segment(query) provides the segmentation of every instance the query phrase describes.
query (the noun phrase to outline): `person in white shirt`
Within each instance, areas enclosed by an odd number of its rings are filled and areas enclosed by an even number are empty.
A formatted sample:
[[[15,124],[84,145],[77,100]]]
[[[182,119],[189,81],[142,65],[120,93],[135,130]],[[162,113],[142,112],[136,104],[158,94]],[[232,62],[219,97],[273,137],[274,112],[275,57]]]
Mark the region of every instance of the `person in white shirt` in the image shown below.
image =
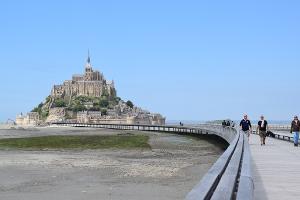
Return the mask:
[[[259,134],[261,142],[261,145],[265,145],[265,143],[268,127],[268,122],[264,119],[264,115],[263,117],[262,115],[260,119],[262,119],[258,122],[257,131]]]

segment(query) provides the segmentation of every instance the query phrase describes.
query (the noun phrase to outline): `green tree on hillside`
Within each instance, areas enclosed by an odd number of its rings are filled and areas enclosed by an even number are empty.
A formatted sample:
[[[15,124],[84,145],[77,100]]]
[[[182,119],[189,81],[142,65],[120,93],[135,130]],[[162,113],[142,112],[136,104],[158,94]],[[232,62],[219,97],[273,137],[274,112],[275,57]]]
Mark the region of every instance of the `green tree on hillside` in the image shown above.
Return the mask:
[[[131,108],[135,107],[134,106],[134,105],[129,99],[126,103],[126,105],[130,107]]]
[[[54,105],[53,103],[54,107],[66,107],[66,104],[64,100],[62,99],[55,99],[54,101]]]
[[[103,116],[107,115],[107,109],[101,109],[101,115]]]
[[[73,105],[71,108],[72,111],[77,112],[86,110],[85,106],[81,104],[75,104],[77,105]]]
[[[107,100],[103,100],[105,99],[99,101],[99,103],[100,107],[104,107],[104,108],[108,107],[109,103],[109,101]]]

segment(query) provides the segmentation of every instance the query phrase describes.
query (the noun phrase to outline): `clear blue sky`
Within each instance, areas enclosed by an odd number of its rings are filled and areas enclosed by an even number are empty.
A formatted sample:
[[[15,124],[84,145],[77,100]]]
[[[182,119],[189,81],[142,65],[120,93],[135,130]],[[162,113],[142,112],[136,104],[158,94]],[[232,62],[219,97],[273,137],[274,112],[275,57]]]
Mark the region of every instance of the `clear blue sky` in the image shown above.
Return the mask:
[[[221,0],[199,1],[152,0],[148,1],[115,0],[107,1],[96,0],[68,1],[31,1],[2,0],[0,4],[0,88],[1,94],[0,121],[4,121],[8,118],[15,118],[16,113],[29,111],[49,94],[52,86],[70,78],[72,73],[82,73],[89,48],[93,66],[103,72],[108,80],[114,78],[119,96],[126,100],[131,99],[135,104],[154,112],[160,112],[169,119],[204,120],[225,118],[239,119],[243,113],[248,113],[255,120],[262,112],[268,119],[281,120],[289,119],[295,114],[300,114],[300,0],[278,1],[274,0],[228,1]]]

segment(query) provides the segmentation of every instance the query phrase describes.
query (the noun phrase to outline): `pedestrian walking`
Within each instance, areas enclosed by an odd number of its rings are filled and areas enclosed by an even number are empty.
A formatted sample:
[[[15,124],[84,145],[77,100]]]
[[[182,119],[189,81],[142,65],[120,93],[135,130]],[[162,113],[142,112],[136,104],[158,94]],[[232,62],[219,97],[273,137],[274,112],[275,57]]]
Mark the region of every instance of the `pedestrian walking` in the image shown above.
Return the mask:
[[[227,121],[226,124],[227,127],[230,127],[230,121]]]
[[[267,134],[268,127],[268,123],[264,118],[264,116],[262,116],[261,115],[260,120],[258,123],[257,130],[256,130],[260,137],[261,145],[265,145],[265,142]]]
[[[241,120],[240,125],[241,130],[247,135],[248,139],[249,142],[249,140],[250,134],[252,130],[252,126],[250,120],[249,120],[247,115],[244,115],[244,118]]]
[[[231,121],[231,125],[233,129],[235,126],[235,122],[233,121]]]
[[[291,124],[291,128],[290,133],[293,133],[294,135],[294,146],[297,147],[299,142],[299,136],[300,126],[300,122],[298,118],[298,116],[294,116],[294,119]]]
[[[226,121],[224,119],[222,123],[223,128],[227,127],[226,126]]]

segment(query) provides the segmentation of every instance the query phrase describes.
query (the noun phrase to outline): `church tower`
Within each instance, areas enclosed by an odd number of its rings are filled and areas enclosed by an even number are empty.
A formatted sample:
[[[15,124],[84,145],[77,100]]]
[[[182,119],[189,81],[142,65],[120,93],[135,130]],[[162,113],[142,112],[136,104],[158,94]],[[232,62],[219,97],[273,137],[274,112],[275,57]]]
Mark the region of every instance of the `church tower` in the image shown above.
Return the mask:
[[[85,65],[85,72],[92,72],[91,60],[90,57],[89,52],[88,50],[88,54],[87,63]]]
[[[87,61],[85,65],[85,74],[84,76],[86,81],[90,81],[93,80],[93,71],[92,67],[91,62],[89,51],[88,52],[88,56]]]

